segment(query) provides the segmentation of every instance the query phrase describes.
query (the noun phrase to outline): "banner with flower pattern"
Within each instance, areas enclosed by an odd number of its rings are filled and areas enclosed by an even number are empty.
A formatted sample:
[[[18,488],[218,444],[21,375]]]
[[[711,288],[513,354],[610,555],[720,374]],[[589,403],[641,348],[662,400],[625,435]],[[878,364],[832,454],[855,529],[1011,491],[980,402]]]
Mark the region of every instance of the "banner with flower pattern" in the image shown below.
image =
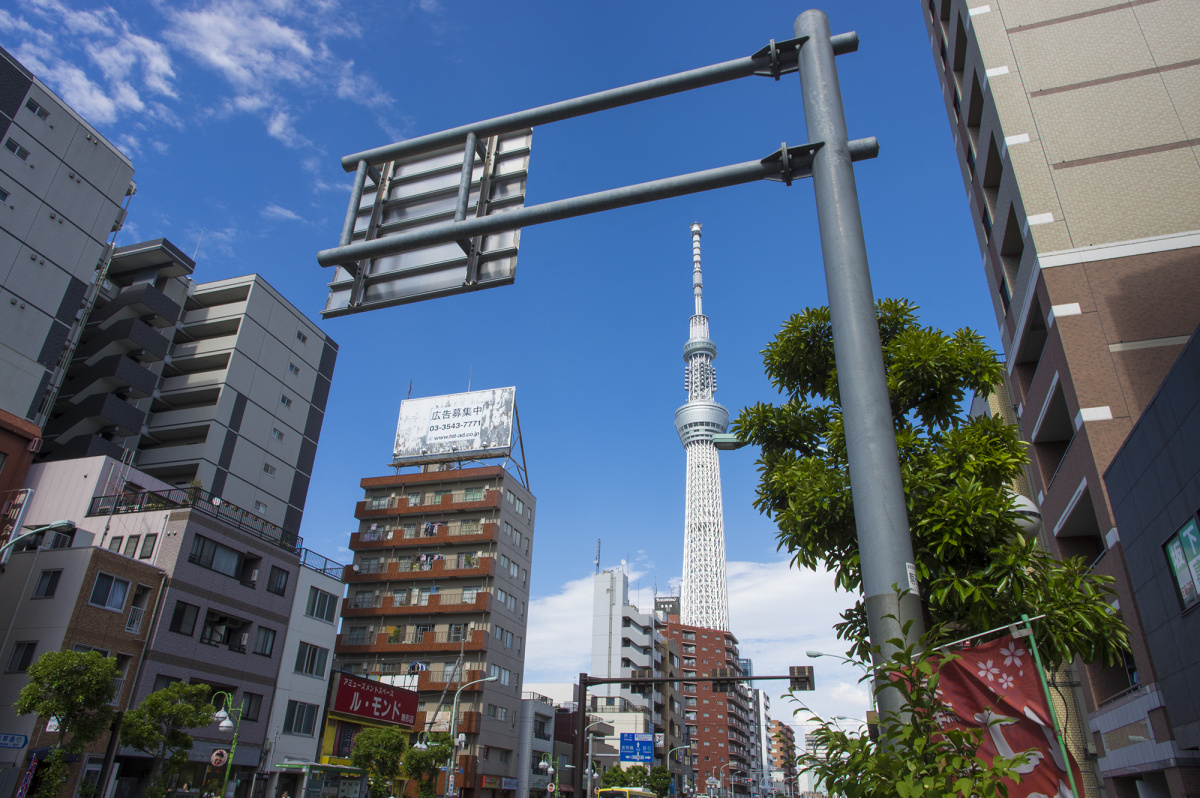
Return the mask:
[[[936,720],[943,729],[983,728],[984,732],[977,756],[989,762],[998,755],[1009,757],[1029,751],[1027,762],[1017,767],[1021,782],[1009,785],[1009,798],[1072,798],[1070,783],[1051,720],[1051,716],[1031,652],[1023,641],[1006,636],[960,651],[959,658],[941,664],[939,690],[945,709]],[[1081,773],[1073,757],[1067,752],[1077,785],[1082,785]]]

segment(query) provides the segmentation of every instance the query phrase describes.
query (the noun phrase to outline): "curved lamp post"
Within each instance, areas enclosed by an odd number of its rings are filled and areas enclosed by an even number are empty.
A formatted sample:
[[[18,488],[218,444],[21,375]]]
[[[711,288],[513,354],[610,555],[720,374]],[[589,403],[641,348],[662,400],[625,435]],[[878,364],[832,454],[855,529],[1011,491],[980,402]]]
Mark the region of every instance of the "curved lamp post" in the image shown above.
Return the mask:
[[[556,798],[560,798],[559,787],[559,770],[553,767],[551,754],[544,752],[542,756],[538,767],[549,777],[553,778],[554,782],[554,793]]]
[[[212,697],[222,696],[222,706],[213,718],[218,721],[218,730],[224,732],[233,731],[233,736],[223,781],[221,795],[224,798],[231,772],[244,706],[233,707],[233,695],[224,691],[216,691]],[[237,719],[235,724],[230,718],[231,713],[236,713]]]
[[[587,725],[584,730],[587,741],[587,767],[584,773],[587,780],[586,785],[586,794],[582,798],[591,798],[593,786],[593,779],[596,774],[596,770],[593,759],[593,745],[594,735],[588,734],[588,730],[597,725],[606,724],[605,720],[601,719]]]
[[[496,681],[499,676],[490,676],[464,683],[456,690],[452,706],[450,730],[451,738],[451,751],[447,766],[447,774],[444,794],[445,798],[450,798],[454,789],[454,778],[457,762],[458,742],[457,729],[458,709],[461,692],[467,687],[478,683]]]

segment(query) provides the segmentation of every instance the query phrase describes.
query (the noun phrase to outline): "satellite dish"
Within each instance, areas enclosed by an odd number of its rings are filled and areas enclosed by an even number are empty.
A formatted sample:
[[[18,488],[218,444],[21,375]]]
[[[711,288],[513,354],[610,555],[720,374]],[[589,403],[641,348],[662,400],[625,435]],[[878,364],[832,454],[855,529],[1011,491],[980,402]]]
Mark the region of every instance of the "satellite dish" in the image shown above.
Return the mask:
[[[352,570],[356,573],[360,572],[360,567],[357,563],[352,565]]]

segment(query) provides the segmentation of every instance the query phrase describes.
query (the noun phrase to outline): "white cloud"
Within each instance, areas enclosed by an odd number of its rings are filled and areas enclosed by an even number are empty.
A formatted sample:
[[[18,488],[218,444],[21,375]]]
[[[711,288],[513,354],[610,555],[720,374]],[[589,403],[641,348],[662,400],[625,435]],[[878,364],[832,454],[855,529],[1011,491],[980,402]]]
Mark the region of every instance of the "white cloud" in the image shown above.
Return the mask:
[[[274,220],[303,221],[302,217],[290,210],[281,206],[275,204],[271,204],[262,210],[261,215],[265,218]]]
[[[835,589],[831,574],[793,569],[787,560],[762,563],[735,561],[727,563],[731,630],[738,639],[741,656],[753,659],[755,674],[780,675],[788,673],[788,666],[811,664],[815,667],[816,691],[799,694],[804,704],[823,717],[844,716],[863,717],[868,705],[867,685],[858,683],[863,671],[834,657],[808,658],[805,651],[812,650],[841,656],[849,646],[836,638],[833,628],[843,610],[853,604],[853,596]],[[525,683],[528,688],[549,695],[559,685],[575,681],[579,672],[589,670],[593,576],[565,582],[550,595],[534,599],[530,603]],[[792,718],[798,705],[780,696],[787,691],[786,682],[758,682],[771,699],[772,717],[799,726],[808,715]],[[638,596],[633,593],[633,582],[646,582],[644,573],[632,573],[631,577],[631,601],[641,607],[652,603],[652,593],[647,585]]]

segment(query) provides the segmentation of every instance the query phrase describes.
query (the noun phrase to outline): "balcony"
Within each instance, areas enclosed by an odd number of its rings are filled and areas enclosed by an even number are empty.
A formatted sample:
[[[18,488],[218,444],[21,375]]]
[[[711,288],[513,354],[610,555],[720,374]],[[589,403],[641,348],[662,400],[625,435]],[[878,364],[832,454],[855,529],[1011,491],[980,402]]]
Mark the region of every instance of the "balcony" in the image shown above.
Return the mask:
[[[426,653],[455,653],[461,651],[484,651],[488,649],[490,637],[488,630],[476,630],[465,636],[448,632],[409,632],[402,636],[387,632],[356,635],[349,633],[338,635],[336,650],[339,655],[345,654]]]
[[[402,568],[402,563],[395,561],[384,563],[362,564],[346,567],[343,580],[349,583],[378,582],[386,580],[435,579],[439,577],[458,577],[493,576],[496,570],[495,559],[490,556],[468,560],[448,559],[412,563]]]
[[[417,505],[410,505],[407,497],[390,497],[385,500],[375,499],[367,499],[356,503],[355,517],[361,520],[366,520],[396,516],[417,516],[429,513],[466,512],[492,508],[499,508],[501,504],[501,492],[497,490],[489,490],[484,493],[482,500],[469,501],[466,491],[448,492],[441,496],[439,503],[424,503]]]
[[[444,593],[432,594],[425,596],[415,596],[406,601],[398,601],[391,596],[382,596],[380,604],[375,606],[357,608],[348,603],[343,606],[343,617],[352,617],[406,615],[425,615],[431,613],[483,613],[491,610],[491,593],[479,592],[472,601],[464,601],[462,591],[449,591]]]
[[[135,635],[139,633],[145,610],[139,607],[132,607],[124,631]]]
[[[439,525],[434,535],[426,534],[406,535],[401,529],[385,530],[367,530],[351,534],[350,549],[354,551],[400,547],[439,547],[449,544],[467,544],[497,539],[497,523],[480,523],[478,531],[463,531],[459,523],[452,522],[444,526]]]

